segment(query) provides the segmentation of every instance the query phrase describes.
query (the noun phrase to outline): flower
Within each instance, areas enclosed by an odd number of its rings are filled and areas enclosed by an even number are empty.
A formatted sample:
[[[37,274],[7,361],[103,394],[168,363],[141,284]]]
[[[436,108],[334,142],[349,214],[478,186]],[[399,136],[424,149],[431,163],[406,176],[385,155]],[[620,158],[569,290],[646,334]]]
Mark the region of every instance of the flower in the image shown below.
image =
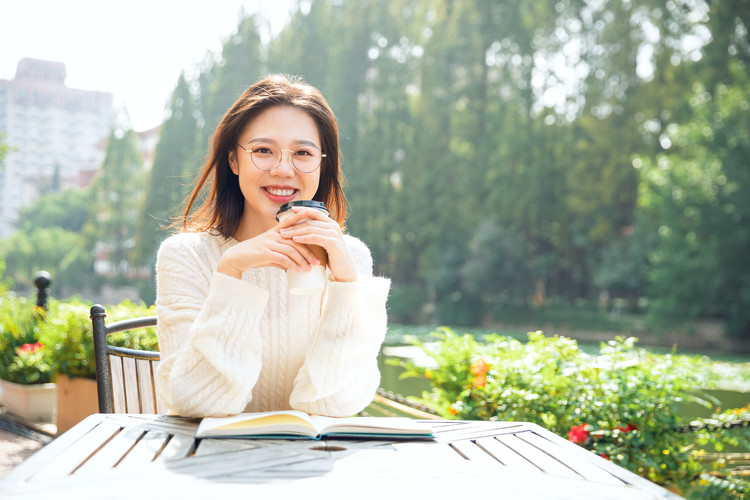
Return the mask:
[[[51,363],[49,354],[40,341],[35,343],[26,343],[19,346],[14,350],[16,354],[12,359],[7,369],[6,377],[8,381],[26,385],[37,384],[42,384],[51,382],[53,377],[53,368]]]
[[[617,430],[618,430],[622,432],[629,432],[637,430],[637,426],[631,423],[628,423],[626,427],[617,426]]]
[[[481,388],[485,387],[486,383],[486,379],[484,375],[479,375],[475,377],[474,378],[472,382],[472,383],[475,388]]]
[[[462,401],[459,400],[454,403],[448,408],[448,412],[450,415],[454,415],[454,416],[459,414],[461,409],[463,405]]]
[[[16,351],[19,356],[22,353],[29,353],[33,354],[43,348],[42,342],[37,342],[33,344],[27,343],[22,345],[18,347]]]
[[[568,433],[568,440],[574,443],[578,444],[582,444],[586,442],[589,437],[589,433],[588,429],[590,424],[582,424],[578,426],[572,426]]]
[[[471,369],[471,374],[476,377],[483,376],[488,372],[490,365],[481,358],[479,358],[472,364]]]

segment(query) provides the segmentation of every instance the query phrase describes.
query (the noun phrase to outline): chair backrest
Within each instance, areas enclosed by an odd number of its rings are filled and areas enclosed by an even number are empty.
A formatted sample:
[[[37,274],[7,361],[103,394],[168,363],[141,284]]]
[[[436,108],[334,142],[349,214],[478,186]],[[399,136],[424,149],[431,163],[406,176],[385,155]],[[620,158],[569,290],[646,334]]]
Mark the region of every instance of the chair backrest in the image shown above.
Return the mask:
[[[99,413],[167,413],[166,408],[159,402],[156,383],[156,369],[159,363],[160,356],[158,352],[138,350],[112,346],[107,343],[107,336],[113,333],[139,328],[156,326],[157,320],[156,316],[136,318],[116,322],[109,324],[105,323],[106,313],[104,307],[98,304],[91,307],[90,314],[92,323],[97,379]]]

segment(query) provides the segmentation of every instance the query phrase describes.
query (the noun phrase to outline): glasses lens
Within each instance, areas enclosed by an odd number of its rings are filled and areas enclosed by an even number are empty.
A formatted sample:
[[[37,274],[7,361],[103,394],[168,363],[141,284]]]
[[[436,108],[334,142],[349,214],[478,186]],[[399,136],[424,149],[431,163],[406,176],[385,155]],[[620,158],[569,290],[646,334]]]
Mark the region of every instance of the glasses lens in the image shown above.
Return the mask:
[[[315,171],[320,165],[322,158],[321,152],[317,148],[310,146],[301,146],[292,152],[292,161],[295,168],[300,172],[307,173]]]
[[[260,143],[253,145],[250,151],[252,161],[257,168],[261,170],[273,170],[279,162],[280,154],[280,148],[271,144]]]

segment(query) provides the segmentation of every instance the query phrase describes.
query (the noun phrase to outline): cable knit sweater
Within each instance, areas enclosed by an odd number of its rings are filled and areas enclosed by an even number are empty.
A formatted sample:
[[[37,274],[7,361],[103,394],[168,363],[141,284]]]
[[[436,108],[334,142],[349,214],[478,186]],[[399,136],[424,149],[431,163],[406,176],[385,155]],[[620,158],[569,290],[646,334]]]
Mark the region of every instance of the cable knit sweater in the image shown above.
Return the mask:
[[[218,416],[250,411],[296,409],[315,414],[346,416],[360,411],[371,401],[380,379],[376,359],[386,331],[386,302],[390,284],[388,279],[372,276],[372,259],[368,248],[359,240],[347,235],[345,241],[357,267],[358,280],[350,283],[328,282],[322,294],[299,296],[289,294],[285,271],[269,267],[249,269],[239,280],[215,271],[222,254],[238,241],[207,233],[179,233],[165,240],[160,247],[157,260],[157,330],[162,360],[157,372],[157,382],[162,402],[173,412],[187,416]]]

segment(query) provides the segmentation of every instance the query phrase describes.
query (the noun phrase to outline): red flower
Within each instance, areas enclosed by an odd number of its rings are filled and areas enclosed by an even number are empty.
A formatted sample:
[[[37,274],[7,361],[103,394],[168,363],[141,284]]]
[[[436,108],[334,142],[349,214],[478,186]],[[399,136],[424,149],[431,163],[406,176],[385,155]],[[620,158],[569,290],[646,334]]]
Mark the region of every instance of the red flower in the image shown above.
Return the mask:
[[[588,430],[589,426],[588,424],[582,424],[579,426],[572,426],[567,434],[569,442],[570,441],[577,444],[582,444],[586,442],[589,438],[589,434]]]
[[[489,369],[489,365],[484,360],[480,358],[473,363],[471,367],[471,374],[477,377],[485,375]]]
[[[35,342],[37,343],[31,344],[27,343],[22,345],[17,348],[17,351],[19,354],[25,352],[32,353],[32,354],[43,348],[43,345],[39,342]]]
[[[599,456],[607,460],[609,460],[609,458],[605,453],[601,453],[600,455],[599,453]]]
[[[632,431],[637,430],[637,426],[631,423],[630,423],[625,427],[618,426],[617,429],[618,430],[622,432],[628,432]]]

